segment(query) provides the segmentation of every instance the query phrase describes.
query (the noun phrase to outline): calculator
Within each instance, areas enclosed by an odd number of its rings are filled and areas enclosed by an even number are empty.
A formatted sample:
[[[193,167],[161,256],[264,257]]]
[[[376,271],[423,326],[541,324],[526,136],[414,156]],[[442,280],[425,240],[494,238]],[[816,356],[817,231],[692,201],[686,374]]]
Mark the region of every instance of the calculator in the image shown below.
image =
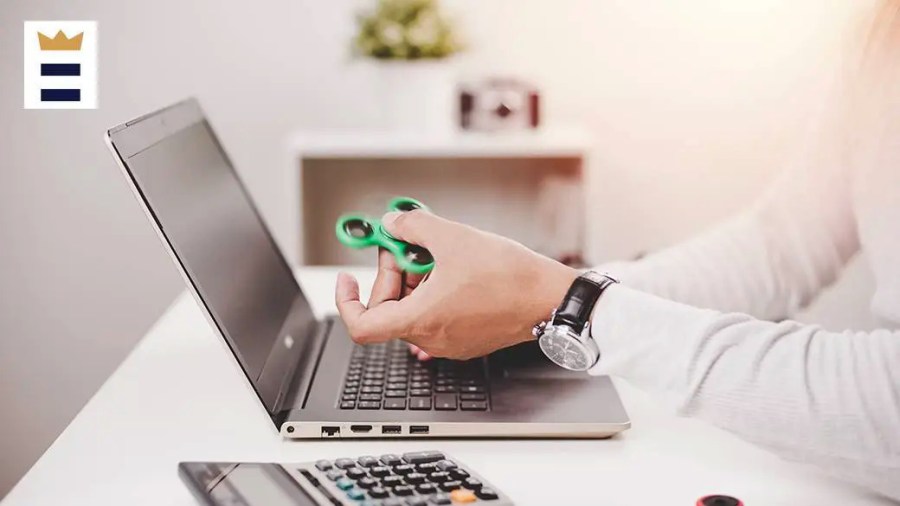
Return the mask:
[[[370,455],[297,464],[184,462],[179,464],[179,474],[201,504],[212,506],[428,506],[470,504],[482,506],[510,506],[514,503],[504,494],[458,460],[438,451],[423,451],[400,454]]]

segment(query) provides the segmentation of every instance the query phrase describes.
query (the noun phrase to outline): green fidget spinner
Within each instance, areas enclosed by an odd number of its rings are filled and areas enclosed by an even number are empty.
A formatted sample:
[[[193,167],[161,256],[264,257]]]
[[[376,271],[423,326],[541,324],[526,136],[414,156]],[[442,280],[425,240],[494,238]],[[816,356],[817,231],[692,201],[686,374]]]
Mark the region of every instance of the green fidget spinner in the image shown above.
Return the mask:
[[[384,229],[380,220],[371,218],[357,213],[343,215],[337,220],[335,230],[338,240],[344,245],[351,248],[360,249],[375,246],[384,248],[393,254],[399,267],[406,272],[417,274],[424,274],[430,272],[434,266],[434,258],[427,249],[394,238]],[[418,209],[428,210],[427,206],[417,200],[406,197],[396,197],[389,202],[387,211],[395,211],[406,212]]]

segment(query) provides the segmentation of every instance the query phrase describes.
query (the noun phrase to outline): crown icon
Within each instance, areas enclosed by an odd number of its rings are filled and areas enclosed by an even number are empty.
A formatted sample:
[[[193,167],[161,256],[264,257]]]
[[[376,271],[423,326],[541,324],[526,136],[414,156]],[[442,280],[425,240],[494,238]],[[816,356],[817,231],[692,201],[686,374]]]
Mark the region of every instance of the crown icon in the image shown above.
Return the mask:
[[[38,32],[38,37],[41,51],[76,51],[80,50],[84,33],[82,32],[70,38],[68,38],[60,29],[52,39],[42,33]]]

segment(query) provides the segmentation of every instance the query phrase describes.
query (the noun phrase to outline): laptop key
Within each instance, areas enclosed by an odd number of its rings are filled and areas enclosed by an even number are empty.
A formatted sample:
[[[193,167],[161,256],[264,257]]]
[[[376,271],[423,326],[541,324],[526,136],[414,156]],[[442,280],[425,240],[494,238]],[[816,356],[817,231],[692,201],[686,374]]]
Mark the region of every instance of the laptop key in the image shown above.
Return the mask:
[[[389,398],[384,401],[383,405],[384,409],[393,410],[401,410],[406,409],[406,398]]]
[[[361,390],[362,393],[381,393],[383,389],[382,388],[381,386],[363,386]]]
[[[457,395],[450,393],[441,393],[434,396],[434,406],[436,410],[457,410]]]
[[[380,401],[381,399],[381,395],[379,394],[368,394],[364,393],[359,396],[360,401]]]
[[[385,397],[390,398],[406,398],[407,394],[408,393],[404,390],[387,390],[385,393]]]
[[[485,394],[475,393],[464,393],[460,395],[460,400],[465,401],[478,401],[485,400],[486,398]]]
[[[456,386],[452,385],[439,385],[434,388],[435,392],[441,393],[445,393],[456,392]]]
[[[377,401],[361,401],[357,404],[359,409],[379,409],[381,406],[381,402]]]
[[[465,386],[460,387],[460,392],[463,393],[484,393],[485,391],[484,387],[478,386],[467,385]]]
[[[409,409],[414,410],[430,410],[432,405],[432,400],[430,396],[428,397],[414,397],[410,398],[409,405]]]
[[[355,402],[353,401],[342,401],[340,405],[340,409],[354,409],[355,407]]]
[[[483,411],[487,409],[487,401],[462,401],[460,404],[460,409],[466,411]]]
[[[410,396],[413,397],[430,397],[431,395],[431,390],[429,389],[422,389],[414,388],[410,390]]]

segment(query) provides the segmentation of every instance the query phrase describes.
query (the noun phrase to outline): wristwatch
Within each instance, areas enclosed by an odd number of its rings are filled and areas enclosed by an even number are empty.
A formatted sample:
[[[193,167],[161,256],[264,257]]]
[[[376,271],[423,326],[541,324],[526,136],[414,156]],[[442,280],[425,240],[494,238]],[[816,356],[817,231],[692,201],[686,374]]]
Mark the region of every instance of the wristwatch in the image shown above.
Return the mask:
[[[610,276],[592,271],[588,271],[575,279],[559,307],[553,310],[549,321],[538,323],[531,332],[538,339],[541,350],[554,363],[564,368],[575,371],[586,371],[596,364],[600,356],[599,348],[590,334],[590,317],[596,303],[607,288],[619,282]]]

